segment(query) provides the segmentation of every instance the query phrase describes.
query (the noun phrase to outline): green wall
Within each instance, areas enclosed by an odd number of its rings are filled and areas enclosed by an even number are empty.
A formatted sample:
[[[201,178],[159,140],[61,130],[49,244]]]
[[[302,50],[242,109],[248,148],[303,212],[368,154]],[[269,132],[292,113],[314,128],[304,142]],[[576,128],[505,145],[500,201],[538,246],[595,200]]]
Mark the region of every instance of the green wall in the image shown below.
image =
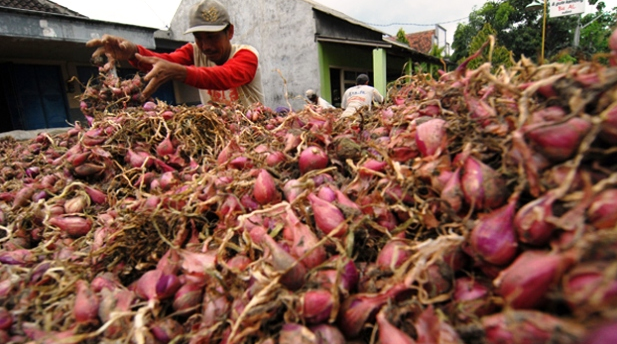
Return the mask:
[[[331,92],[330,67],[340,68],[373,70],[374,78],[371,82],[382,94],[386,94],[385,85],[380,85],[383,81],[379,74],[385,71],[376,69],[372,61],[379,59],[385,59],[386,63],[385,69],[386,77],[385,75],[386,84],[390,82],[394,81],[404,74],[409,74],[411,70],[411,61],[409,58],[387,55],[385,50],[368,47],[322,42],[318,42],[318,54],[320,66],[320,79],[321,87],[320,91],[323,98],[331,102]]]
[[[320,71],[321,93],[322,97],[330,102],[332,101],[331,97],[330,76],[330,67],[373,70],[372,47],[361,47],[350,45],[339,44],[318,42],[318,52],[320,64]]]

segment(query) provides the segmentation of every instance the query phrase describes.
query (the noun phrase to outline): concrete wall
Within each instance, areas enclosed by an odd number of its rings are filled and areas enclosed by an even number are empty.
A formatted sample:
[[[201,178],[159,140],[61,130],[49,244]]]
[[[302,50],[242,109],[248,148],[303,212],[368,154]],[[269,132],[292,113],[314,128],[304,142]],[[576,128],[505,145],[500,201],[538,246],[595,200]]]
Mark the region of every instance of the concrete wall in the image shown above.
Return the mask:
[[[259,51],[260,65],[264,87],[266,105],[274,108],[278,106],[288,106],[288,100],[294,109],[300,109],[305,103],[302,98],[307,88],[321,89],[318,51],[315,39],[315,22],[311,5],[303,0],[253,0],[249,1],[231,0],[220,0],[227,8],[235,28],[235,34],[232,42],[238,44],[248,44],[253,46]],[[183,35],[188,26],[188,17],[191,6],[200,0],[184,0],[179,7],[170,26],[171,39],[193,42],[193,35]]]

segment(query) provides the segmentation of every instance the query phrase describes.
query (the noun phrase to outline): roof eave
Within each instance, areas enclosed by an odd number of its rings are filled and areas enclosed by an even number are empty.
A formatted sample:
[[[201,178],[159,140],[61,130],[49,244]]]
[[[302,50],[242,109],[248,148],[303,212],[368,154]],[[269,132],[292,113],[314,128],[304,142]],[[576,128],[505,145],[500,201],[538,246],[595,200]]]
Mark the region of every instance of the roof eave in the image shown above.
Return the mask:
[[[333,9],[315,2],[311,0],[303,0],[310,4],[314,10],[317,10],[321,12],[338,18],[346,21],[352,24],[361,26],[372,31],[377,32],[385,36],[389,35],[389,34],[375,28],[365,23],[336,10]]]
[[[154,31],[160,30],[159,28],[155,28],[123,23],[92,19],[86,16],[77,16],[62,14],[20,9],[13,8],[0,6],[0,11],[21,13],[31,15],[35,15],[49,17],[56,17],[66,19],[82,21],[87,22],[93,22],[103,24],[108,24],[116,26],[122,26],[136,28],[144,29]]]

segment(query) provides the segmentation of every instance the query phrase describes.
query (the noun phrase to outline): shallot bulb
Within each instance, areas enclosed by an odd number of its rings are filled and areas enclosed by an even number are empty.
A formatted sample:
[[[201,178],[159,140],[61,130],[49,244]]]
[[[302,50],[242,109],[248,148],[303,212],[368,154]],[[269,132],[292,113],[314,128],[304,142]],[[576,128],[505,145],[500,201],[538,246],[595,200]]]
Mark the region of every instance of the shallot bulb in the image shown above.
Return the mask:
[[[617,342],[617,322],[613,320],[598,327],[592,329],[583,339],[580,343],[583,344],[606,344],[613,343]]]
[[[28,249],[16,249],[11,251],[0,251],[0,263],[8,265],[25,265],[36,262],[37,260],[36,256]]]
[[[285,199],[290,203],[291,203],[301,194],[303,190],[301,186],[301,183],[296,179],[291,179],[286,182],[285,183],[283,187],[283,192],[285,196]]]
[[[468,204],[473,206],[477,209],[482,209],[489,208],[493,209],[503,205],[507,197],[507,191],[504,180],[497,172],[487,165],[478,160],[473,157],[468,157],[465,161],[462,169],[461,184],[465,199]]]
[[[602,139],[610,144],[617,144],[617,105],[613,105],[610,110],[606,110],[606,118],[603,123],[601,131],[599,135]],[[615,60],[615,55],[613,51],[613,55],[612,59]]]
[[[322,289],[316,290],[309,290],[302,295],[300,299],[301,308],[299,312],[305,321],[310,324],[318,324],[326,321],[330,317],[334,303],[334,299],[330,291]]]
[[[341,191],[337,189],[334,190],[336,196],[337,206],[342,210],[344,214],[352,214],[357,215],[361,214],[360,207],[345,194]]]
[[[292,209],[288,209],[284,217],[286,227],[292,235],[292,245],[290,249],[290,253],[299,259],[306,255],[301,261],[309,269],[316,267],[325,261],[326,257],[326,249],[322,246],[318,246],[319,240],[315,233],[305,224],[300,221],[295,214]]]
[[[338,321],[339,329],[344,333],[347,338],[353,338],[359,335],[367,321],[370,321],[381,308],[384,305],[390,300],[396,298],[399,294],[408,289],[403,284],[397,284],[386,289],[379,293],[362,293],[354,294],[347,298],[341,305],[338,316]]]
[[[328,165],[329,161],[327,154],[319,147],[315,146],[310,146],[303,150],[299,157],[299,163],[300,173],[304,174],[312,170],[324,169]]]
[[[320,198],[313,193],[310,193],[307,197],[313,209],[314,217],[317,228],[318,228],[328,235],[335,230],[338,231],[333,235],[340,238],[346,233],[347,227],[343,213],[335,205]]]
[[[379,327],[379,342],[382,344],[414,344],[417,342],[412,339],[409,335],[401,330],[397,327],[390,323],[386,316],[385,311],[386,308],[384,307],[377,313],[376,318],[377,323]]]
[[[510,310],[483,317],[481,320],[485,333],[485,339],[488,344],[511,343],[549,343],[555,341],[559,343],[577,343],[586,330],[581,325],[561,319],[551,315],[537,311],[527,310]]]
[[[279,272],[284,273],[281,277],[281,284],[292,290],[297,290],[304,284],[306,272],[306,268],[302,263],[297,263],[297,259],[290,254],[271,237],[267,233],[264,227],[255,227],[249,233],[252,240],[257,243],[262,245],[265,251],[264,255],[270,255],[269,260],[275,270]]]
[[[145,165],[147,167],[151,167],[154,162],[150,155],[146,152],[142,152],[140,151],[136,152],[130,149],[129,148],[125,156],[125,161],[129,163],[132,167],[139,168]]]
[[[329,202],[333,202],[336,198],[336,194],[333,189],[326,185],[320,187],[317,194],[318,197]]]
[[[321,324],[310,327],[310,330],[317,336],[319,344],[343,344],[347,343],[344,336],[338,328],[334,326],[326,324]]]
[[[230,309],[231,305],[223,289],[219,284],[213,288],[208,288],[204,294],[203,302],[202,321],[202,325],[209,327],[214,325],[218,322],[225,320],[226,316]]]
[[[145,105],[142,106],[144,110],[148,111],[152,111],[156,110],[157,106],[156,103],[149,101],[143,104]]]
[[[383,269],[390,270],[395,270],[408,260],[412,255],[412,251],[410,246],[401,240],[391,240],[385,244],[383,248],[379,252],[376,262],[377,266]]]
[[[227,163],[231,161],[233,156],[244,151],[244,148],[239,145],[236,141],[232,139],[221,151],[217,157],[217,164],[222,165]]]
[[[13,323],[13,317],[9,311],[4,307],[0,307],[0,330],[4,331],[9,330]]]
[[[167,344],[175,338],[185,333],[183,326],[172,318],[165,318],[156,321],[150,326],[150,330],[156,339],[163,344]]]
[[[274,167],[285,161],[286,158],[284,153],[280,151],[276,151],[272,152],[268,152],[265,161],[266,165],[271,166],[269,167]]]
[[[418,149],[423,157],[439,156],[446,148],[447,144],[446,121],[438,118],[434,118],[419,124],[416,128],[416,134],[415,139]]]
[[[79,195],[67,200],[64,204],[64,206],[65,212],[70,214],[73,213],[81,213],[88,204],[88,199],[83,195]]]
[[[460,175],[460,168],[457,168],[450,176],[450,177],[445,184],[441,192],[441,199],[448,203],[454,212],[458,213],[462,209],[464,194],[461,186]]]
[[[172,305],[174,310],[181,313],[186,314],[194,312],[198,310],[197,306],[199,306],[203,298],[204,289],[203,286],[198,285],[191,283],[187,283],[180,287],[177,291],[174,296],[173,304]]]
[[[49,219],[49,224],[53,226],[57,226],[61,230],[65,232],[72,237],[80,237],[86,235],[91,230],[93,223],[91,219],[77,216],[56,216]]]
[[[163,274],[158,280],[155,287],[156,292],[158,299],[162,300],[173,296],[181,286],[182,284],[178,276],[174,275]]]
[[[88,195],[89,196],[91,201],[96,204],[105,204],[107,201],[107,195],[103,192],[93,187],[87,186],[85,186],[85,190]]]
[[[455,329],[441,318],[437,314],[432,305],[424,309],[424,310],[417,319],[415,325],[419,344],[420,343],[462,343],[462,341]]]
[[[86,281],[82,280],[78,280],[76,283],[76,297],[73,312],[76,322],[81,323],[96,322],[97,320],[99,305],[100,301],[97,295],[92,290]]]
[[[255,181],[253,192],[253,196],[258,203],[263,205],[271,203],[281,199],[280,192],[277,191],[275,181],[268,171],[264,169],[260,169],[257,177]]]
[[[597,229],[607,229],[614,228],[617,223],[617,189],[609,189],[603,191],[594,197],[587,211],[587,216],[590,223]]]
[[[485,261],[491,264],[498,265],[505,265],[513,260],[517,252],[517,246],[516,235],[512,224],[517,198],[515,196],[508,204],[479,219],[472,230],[470,237],[470,241],[473,251]]]
[[[13,200],[13,205],[12,209],[15,210],[19,208],[23,207],[30,203],[32,196],[35,194],[36,190],[33,186],[26,186],[17,192]]]
[[[156,150],[157,154],[159,158],[161,157],[168,156],[174,153],[175,151],[173,144],[170,139],[169,134],[166,138],[157,145]]]
[[[291,323],[285,323],[279,333],[279,337],[278,344],[319,344],[319,342],[316,335],[303,325]]]
[[[547,243],[553,232],[555,225],[546,220],[553,215],[552,207],[555,200],[554,195],[550,192],[534,200],[521,207],[514,217],[514,227],[517,231],[518,237],[521,242],[533,245],[543,245]]]
[[[491,313],[496,307],[491,301],[491,288],[489,287],[489,283],[484,283],[476,278],[473,278],[464,276],[456,279],[454,284],[452,310],[456,313],[458,318],[464,321],[472,319],[476,317],[483,316]]]
[[[498,288],[498,292],[512,308],[518,309],[533,308],[539,305],[548,290],[555,285],[567,268],[573,263],[573,259],[569,255],[530,250],[522,253],[509,267],[502,271],[494,282],[495,286]]]
[[[579,312],[585,314],[594,314],[604,309],[617,307],[617,272],[614,265],[604,261],[593,261],[579,264],[573,267],[562,279],[562,287],[564,298],[573,311]]]
[[[359,273],[354,261],[349,258],[342,256],[333,256],[327,261],[328,268],[316,270],[315,277],[311,279],[318,283],[320,287],[331,291],[333,285],[338,284],[337,289],[345,293],[348,293],[357,286],[359,279]]]
[[[583,119],[575,117],[565,122],[537,128],[529,130],[526,135],[530,140],[544,156],[555,162],[560,162],[568,159],[574,154],[585,135],[591,129],[591,124],[587,121]]]
[[[156,286],[163,273],[161,270],[156,269],[145,272],[137,281],[135,291],[137,295],[141,298],[145,300],[151,300],[157,298]]]
[[[372,159],[370,159],[363,163],[359,171],[360,174],[369,175],[372,173],[369,171],[376,172],[384,172],[388,164],[386,161],[379,161]]]

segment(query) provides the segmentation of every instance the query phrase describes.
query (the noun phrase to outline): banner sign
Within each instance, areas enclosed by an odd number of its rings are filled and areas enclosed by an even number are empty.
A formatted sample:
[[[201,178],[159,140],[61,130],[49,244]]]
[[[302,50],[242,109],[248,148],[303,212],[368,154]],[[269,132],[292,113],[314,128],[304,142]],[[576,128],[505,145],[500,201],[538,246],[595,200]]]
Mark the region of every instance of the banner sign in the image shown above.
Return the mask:
[[[544,0],[549,1],[550,9],[549,15],[551,18],[575,14],[581,14],[585,12],[585,0]]]

